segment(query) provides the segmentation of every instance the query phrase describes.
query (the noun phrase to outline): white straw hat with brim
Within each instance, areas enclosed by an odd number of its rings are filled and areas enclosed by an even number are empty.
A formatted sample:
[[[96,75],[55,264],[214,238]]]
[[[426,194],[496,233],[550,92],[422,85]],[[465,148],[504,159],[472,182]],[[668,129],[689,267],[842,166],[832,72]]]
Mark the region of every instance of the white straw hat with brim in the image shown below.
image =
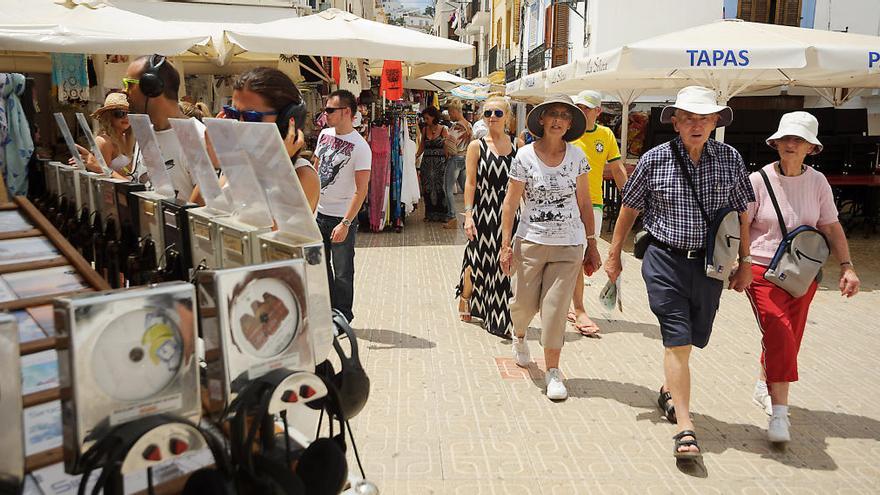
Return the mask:
[[[571,125],[569,129],[563,137],[564,141],[572,141],[579,138],[584,134],[586,127],[586,120],[580,109],[574,104],[569,96],[561,94],[551,96],[530,111],[527,118],[527,127],[530,133],[539,138],[544,136],[544,130],[540,123],[540,118],[544,110],[553,105],[560,104],[569,107],[572,116]]]
[[[104,113],[110,111],[120,109],[128,111],[129,109],[129,103],[125,93],[117,92],[111,92],[106,96],[104,104],[93,113],[91,115],[92,118],[97,118]]]
[[[719,113],[719,119],[716,125],[718,127],[723,127],[729,125],[733,120],[733,112],[730,107],[717,104],[717,97],[715,92],[711,89],[699,86],[689,86],[679,90],[675,103],[664,107],[662,111],[660,119],[661,123],[671,123],[675,110],[680,109],[694,114],[705,115]]]
[[[602,95],[598,92],[590,90],[584,90],[574,97],[573,102],[576,105],[583,105],[591,109],[601,107],[602,103]]]
[[[797,136],[816,146],[811,154],[815,155],[821,152],[824,147],[817,137],[819,126],[818,120],[812,114],[802,111],[797,111],[784,114],[780,120],[778,130],[765,141],[771,147],[776,148],[776,141],[786,136]]]

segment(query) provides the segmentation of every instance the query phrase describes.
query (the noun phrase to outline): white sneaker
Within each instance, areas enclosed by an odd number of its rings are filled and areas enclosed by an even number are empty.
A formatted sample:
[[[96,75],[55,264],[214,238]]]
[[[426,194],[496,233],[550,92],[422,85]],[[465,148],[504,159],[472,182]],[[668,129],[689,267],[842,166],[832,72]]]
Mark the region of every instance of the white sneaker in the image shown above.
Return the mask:
[[[789,430],[790,422],[787,415],[772,415],[769,421],[768,430],[768,440],[773,443],[782,443],[790,441],[790,432]]]
[[[528,367],[531,361],[529,348],[525,338],[514,337],[514,358],[517,365],[524,368]]]
[[[772,416],[772,403],[766,382],[762,380],[757,380],[753,394],[753,403],[760,407],[768,416]]]
[[[558,368],[550,368],[545,375],[546,385],[546,395],[551,400],[565,400],[568,396],[566,388],[564,384]]]

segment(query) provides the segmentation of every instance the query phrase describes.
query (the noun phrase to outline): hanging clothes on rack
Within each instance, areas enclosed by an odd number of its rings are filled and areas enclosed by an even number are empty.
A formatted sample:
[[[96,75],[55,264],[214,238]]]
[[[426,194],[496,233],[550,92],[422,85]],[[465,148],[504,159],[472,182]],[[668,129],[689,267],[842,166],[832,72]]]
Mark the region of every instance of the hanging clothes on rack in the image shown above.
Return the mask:
[[[0,170],[10,195],[26,195],[28,186],[27,165],[34,151],[34,144],[31,136],[29,124],[21,104],[20,97],[30,98],[31,94],[25,95],[26,79],[24,75],[16,73],[0,73]]]
[[[386,224],[385,219],[387,209],[386,192],[386,184],[391,162],[390,158],[392,151],[391,139],[389,134],[390,128],[386,126],[371,126],[369,143],[372,151],[372,159],[368,198],[369,223],[371,231],[380,232]]]
[[[421,196],[419,185],[418,174],[415,166],[416,162],[417,145],[414,139],[415,136],[411,134],[409,125],[404,125],[402,131],[402,136],[401,173],[402,173],[400,201],[403,205],[407,214],[412,212],[419,201]]]

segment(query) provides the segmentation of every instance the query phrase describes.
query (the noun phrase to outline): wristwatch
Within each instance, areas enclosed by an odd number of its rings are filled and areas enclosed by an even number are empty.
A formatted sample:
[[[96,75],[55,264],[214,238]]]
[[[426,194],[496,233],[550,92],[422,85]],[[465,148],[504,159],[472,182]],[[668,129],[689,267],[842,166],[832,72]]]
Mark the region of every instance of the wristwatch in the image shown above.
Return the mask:
[[[586,236],[586,240],[594,240],[596,239],[596,235],[595,234],[591,234]]]
[[[739,258],[739,262],[742,263],[747,263],[752,264],[752,257],[749,255],[742,257]]]
[[[352,221],[346,218],[343,218],[340,223],[345,226],[348,227],[350,227],[352,223]]]

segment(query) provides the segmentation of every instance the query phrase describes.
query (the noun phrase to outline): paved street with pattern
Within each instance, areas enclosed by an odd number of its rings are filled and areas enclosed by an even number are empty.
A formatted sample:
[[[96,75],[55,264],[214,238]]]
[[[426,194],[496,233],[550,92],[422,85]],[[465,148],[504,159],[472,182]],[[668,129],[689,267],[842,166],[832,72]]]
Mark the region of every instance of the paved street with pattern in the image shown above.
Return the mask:
[[[877,257],[878,235],[866,240],[860,231],[853,241],[853,259],[862,279],[862,293],[852,300],[843,300],[836,289],[836,260],[829,260],[830,270],[813,303],[800,357],[800,382],[792,386],[792,441],[785,451],[773,450],[766,441],[767,416],[751,402],[760,349],[759,332],[745,295],[725,290],[709,348],[694,353],[692,360],[694,418],[700,443],[705,453],[703,465],[676,465],[672,452],[674,426],[662,418],[655,404],[661,381],[662,350],[657,322],[648,307],[639,261],[624,254],[623,312],[606,313],[598,304],[598,291],[606,281],[604,273],[587,281],[586,306],[602,328],[602,339],[582,338],[569,324],[561,365],[571,397],[563,403],[552,403],[543,396],[543,368],[534,366],[526,372],[513,365],[510,344],[458,319],[454,288],[459,279],[464,242],[463,233],[423,223],[417,210],[402,233],[359,234],[356,258],[355,327],[360,338],[362,357],[373,384],[369,403],[353,424],[367,476],[376,482],[384,494],[517,495],[521,494],[626,493],[790,493],[795,494],[880,493],[880,375],[878,371],[880,287],[880,261]],[[536,321],[528,334],[533,356],[541,357]],[[600,241],[600,253],[607,252],[607,242]]]

